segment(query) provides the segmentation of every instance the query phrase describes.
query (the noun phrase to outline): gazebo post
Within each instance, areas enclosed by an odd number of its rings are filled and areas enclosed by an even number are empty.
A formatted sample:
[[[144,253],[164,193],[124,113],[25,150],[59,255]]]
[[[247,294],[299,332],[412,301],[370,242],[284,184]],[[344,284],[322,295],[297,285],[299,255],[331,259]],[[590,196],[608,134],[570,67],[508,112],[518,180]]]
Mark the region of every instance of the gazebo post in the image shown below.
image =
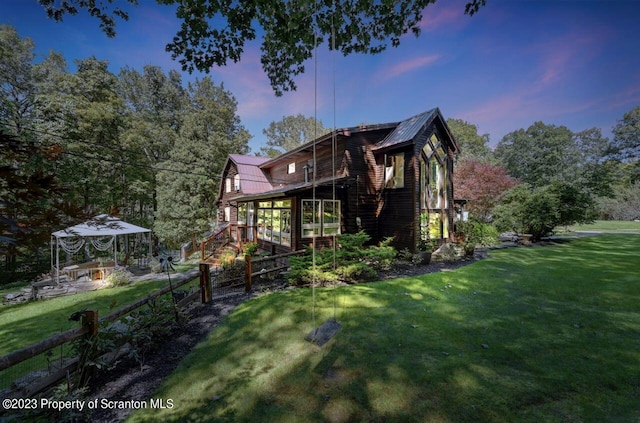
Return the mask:
[[[56,235],[55,239],[56,237],[56,285],[59,285],[59,239]]]

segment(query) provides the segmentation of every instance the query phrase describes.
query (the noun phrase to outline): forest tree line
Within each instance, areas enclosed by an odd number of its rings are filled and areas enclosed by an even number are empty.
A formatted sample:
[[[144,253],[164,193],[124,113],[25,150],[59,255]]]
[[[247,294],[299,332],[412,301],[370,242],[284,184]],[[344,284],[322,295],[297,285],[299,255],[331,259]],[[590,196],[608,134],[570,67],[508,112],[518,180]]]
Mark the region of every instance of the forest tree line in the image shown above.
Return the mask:
[[[140,70],[125,68],[115,74],[108,70],[108,62],[93,57],[75,61],[76,73],[69,72],[67,62],[61,54],[52,52],[42,60],[36,61],[33,41],[21,37],[11,26],[0,26],[0,134],[2,145],[0,156],[0,245],[25,254],[45,251],[52,229],[58,229],[100,213],[115,213],[125,220],[154,230],[159,239],[175,245],[209,229],[217,211],[214,204],[220,175],[229,153],[248,154],[250,135],[237,116],[237,103],[232,94],[208,77],[185,83],[178,71],[164,72],[160,67],[149,65]],[[447,121],[462,149],[455,169],[456,197],[470,199],[469,207],[478,219],[489,222],[520,214],[507,207],[531,202],[531,207],[545,207],[560,216],[560,204],[569,216],[567,204],[581,204],[570,212],[581,220],[600,216],[617,219],[638,219],[640,182],[640,106],[623,115],[614,129],[614,139],[608,140],[597,127],[576,133],[565,127],[536,122],[528,128],[512,131],[490,149],[489,135],[479,135],[476,126],[457,118]],[[264,130],[266,142],[260,153],[273,157],[307,141],[314,125],[324,131],[322,123],[300,115],[285,117]],[[502,222],[511,226],[518,222]]]

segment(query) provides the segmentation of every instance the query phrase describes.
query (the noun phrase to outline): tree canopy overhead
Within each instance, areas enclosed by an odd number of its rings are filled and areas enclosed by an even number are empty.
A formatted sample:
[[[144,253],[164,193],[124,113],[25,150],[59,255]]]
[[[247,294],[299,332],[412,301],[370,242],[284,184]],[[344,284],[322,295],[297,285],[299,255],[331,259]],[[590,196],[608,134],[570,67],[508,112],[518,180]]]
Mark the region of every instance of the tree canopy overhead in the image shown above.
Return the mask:
[[[166,47],[174,59],[178,59],[184,70],[191,72],[196,70],[208,73],[212,66],[223,66],[230,62],[238,62],[244,52],[245,42],[262,35],[261,62],[276,95],[280,96],[285,91],[296,90],[295,77],[305,71],[304,62],[313,56],[314,48],[327,40],[329,48],[337,50],[346,55],[357,53],[375,54],[383,51],[389,46],[398,47],[402,35],[409,33],[419,36],[424,8],[437,0],[398,0],[394,1],[354,0],[275,0],[258,2],[235,0],[216,1],[202,0],[155,0],[158,4],[177,5],[176,15],[181,21],[181,28]],[[84,9],[100,21],[100,26],[109,37],[115,36],[116,17],[128,21],[128,13],[123,8],[114,6],[112,0],[37,0],[45,8],[49,17],[60,22],[67,13],[73,15]],[[472,15],[485,5],[486,0],[471,0],[466,5],[464,13]],[[132,5],[137,4],[137,0],[126,0]]]

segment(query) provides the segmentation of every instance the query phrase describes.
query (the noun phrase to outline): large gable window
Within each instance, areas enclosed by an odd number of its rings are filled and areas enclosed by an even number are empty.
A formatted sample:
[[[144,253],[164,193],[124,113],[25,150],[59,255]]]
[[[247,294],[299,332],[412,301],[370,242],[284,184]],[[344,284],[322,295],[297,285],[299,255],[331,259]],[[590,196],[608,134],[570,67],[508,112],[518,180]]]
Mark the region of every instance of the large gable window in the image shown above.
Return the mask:
[[[392,155],[387,155],[385,161],[385,188],[404,188],[404,153],[399,153]]]
[[[234,190],[236,191],[240,191],[240,175],[238,174],[237,173],[234,177]]]
[[[429,219],[429,226],[432,238],[448,238],[448,220],[445,216],[445,211],[448,207],[448,167],[449,159],[442,144],[434,133],[427,142],[422,152],[420,183],[421,188],[420,203],[421,208],[424,213],[428,213]]]

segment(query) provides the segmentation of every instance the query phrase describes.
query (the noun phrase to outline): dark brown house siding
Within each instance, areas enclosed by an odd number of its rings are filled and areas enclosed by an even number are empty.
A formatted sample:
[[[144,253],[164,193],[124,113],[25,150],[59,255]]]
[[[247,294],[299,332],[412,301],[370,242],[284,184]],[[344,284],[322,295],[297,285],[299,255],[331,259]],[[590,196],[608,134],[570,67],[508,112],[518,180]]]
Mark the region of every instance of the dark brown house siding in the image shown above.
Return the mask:
[[[291,246],[287,247],[260,240],[261,247],[276,252],[300,249],[313,244],[317,247],[330,246],[334,241],[334,237],[302,238],[301,217],[301,201],[305,199],[334,199],[340,201],[341,212],[340,233],[355,233],[363,229],[375,244],[388,237],[394,237],[393,245],[399,249],[415,250],[420,232],[421,195],[422,149],[433,132],[442,141],[448,156],[446,186],[448,207],[441,215],[448,223],[449,231],[453,231],[453,158],[458,148],[448,129],[444,120],[438,109],[433,109],[400,122],[342,129],[332,135],[324,136],[274,159],[262,162],[242,172],[258,171],[272,188],[262,193],[226,193],[224,187],[226,177],[233,177],[238,170],[232,165],[224,172],[218,203],[221,209],[231,203],[231,221],[237,220],[237,201],[256,201],[264,201],[287,198],[291,198]],[[385,188],[385,157],[401,153],[404,158],[403,187]],[[233,158],[243,161],[244,165],[256,163],[245,156]],[[295,171],[291,173],[290,164],[295,164]],[[309,185],[315,180],[315,189]]]

